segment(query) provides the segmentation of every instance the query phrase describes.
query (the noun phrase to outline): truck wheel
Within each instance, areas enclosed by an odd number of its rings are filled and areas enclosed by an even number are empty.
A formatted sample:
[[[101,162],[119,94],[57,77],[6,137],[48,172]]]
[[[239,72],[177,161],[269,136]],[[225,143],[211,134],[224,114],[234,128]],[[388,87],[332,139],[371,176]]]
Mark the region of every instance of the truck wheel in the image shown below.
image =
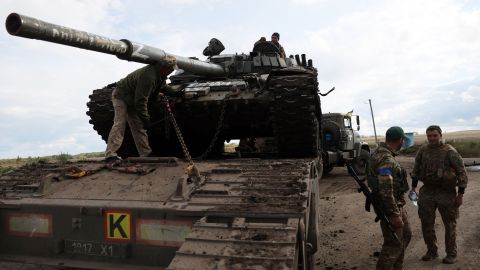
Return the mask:
[[[362,176],[365,175],[366,175],[368,161],[370,157],[370,153],[366,150],[365,149],[361,149],[361,151],[359,157],[355,158],[353,163],[353,167],[357,173],[357,174]]]
[[[323,176],[327,175],[332,171],[334,166],[332,165],[328,165],[324,164],[323,170],[323,174],[322,174]]]
[[[341,137],[341,133],[340,128],[338,124],[332,121],[325,121],[327,122],[322,123],[322,139],[325,149],[334,149],[338,148]]]
[[[323,165],[322,176],[326,176],[327,175],[333,170],[334,164],[330,164],[330,162],[328,158],[328,156],[326,152],[322,152],[322,163]]]

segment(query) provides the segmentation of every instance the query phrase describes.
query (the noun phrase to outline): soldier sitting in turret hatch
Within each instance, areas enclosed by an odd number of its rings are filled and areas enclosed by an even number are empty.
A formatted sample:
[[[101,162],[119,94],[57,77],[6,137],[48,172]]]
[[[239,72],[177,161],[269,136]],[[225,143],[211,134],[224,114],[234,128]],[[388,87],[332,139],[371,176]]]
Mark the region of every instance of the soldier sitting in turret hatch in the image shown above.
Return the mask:
[[[254,43],[254,47],[258,44],[262,42],[267,42],[265,37],[261,37],[259,40]]]
[[[283,46],[280,45],[279,41],[280,37],[279,33],[275,32],[274,32],[271,37],[271,42],[278,47],[279,51],[280,51],[280,55],[282,58],[286,58],[286,54],[284,50]]]

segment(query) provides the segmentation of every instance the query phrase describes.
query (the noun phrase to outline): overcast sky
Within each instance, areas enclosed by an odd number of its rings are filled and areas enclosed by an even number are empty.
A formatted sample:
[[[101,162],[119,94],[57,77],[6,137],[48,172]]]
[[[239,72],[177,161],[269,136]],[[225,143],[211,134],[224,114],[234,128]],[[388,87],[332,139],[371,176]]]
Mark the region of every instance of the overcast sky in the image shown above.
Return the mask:
[[[322,100],[323,112],[347,112],[353,109],[361,118],[361,135],[373,134],[368,98],[372,100],[378,134],[383,134],[389,126],[398,125],[409,131],[423,132],[429,124],[440,124],[445,131],[480,129],[480,3],[475,0],[391,0],[341,1],[335,0],[246,1],[194,0],[132,1],[108,0],[1,0],[0,13],[4,21],[10,12],[15,12],[57,24],[117,39],[124,38],[157,47],[173,54],[203,58],[202,52],[211,37],[218,37],[226,47],[225,53],[248,53],[259,36],[270,37],[272,32],[280,32],[280,41],[288,54],[305,53],[318,69],[318,78],[323,92],[335,86],[336,90]],[[28,39],[11,36],[3,29],[0,33],[0,59],[2,66],[0,77],[0,158],[39,156],[63,153],[76,154],[86,152],[103,151],[106,145],[88,122],[86,103],[91,92],[121,78],[142,65],[119,60],[114,56]]]

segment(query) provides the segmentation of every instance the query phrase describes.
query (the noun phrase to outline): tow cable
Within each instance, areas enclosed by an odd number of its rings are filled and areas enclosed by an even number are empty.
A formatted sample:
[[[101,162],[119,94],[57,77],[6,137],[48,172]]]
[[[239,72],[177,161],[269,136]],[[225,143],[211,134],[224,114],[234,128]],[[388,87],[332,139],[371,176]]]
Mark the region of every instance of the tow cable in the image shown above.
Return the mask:
[[[177,136],[182,148],[183,153],[188,164],[185,170],[185,171],[190,179],[191,178],[196,186],[200,185],[202,181],[198,170],[195,165],[186,145],[178,125],[174,116],[171,110],[168,100],[166,96],[162,94],[160,94],[160,96],[162,100],[165,104],[170,120],[174,127]]]

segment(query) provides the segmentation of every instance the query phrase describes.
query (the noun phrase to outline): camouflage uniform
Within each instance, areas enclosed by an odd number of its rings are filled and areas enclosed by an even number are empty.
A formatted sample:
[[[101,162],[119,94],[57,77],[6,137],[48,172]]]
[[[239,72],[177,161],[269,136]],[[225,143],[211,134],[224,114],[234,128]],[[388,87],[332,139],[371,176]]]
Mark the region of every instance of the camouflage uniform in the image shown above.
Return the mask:
[[[258,44],[263,42],[267,42],[265,37],[261,37],[259,40],[254,43],[254,47]]]
[[[415,164],[411,179],[417,179],[423,182],[423,186],[420,188],[418,204],[419,208],[418,213],[421,220],[423,237],[428,249],[427,254],[434,257],[438,257],[437,248],[437,243],[434,225],[435,225],[436,209],[438,208],[445,227],[445,243],[447,256],[455,258],[457,256],[456,237],[456,219],[458,218],[459,210],[455,205],[455,201],[457,194],[455,187],[457,186],[464,190],[468,181],[463,161],[461,157],[453,147],[447,144],[440,143],[439,145],[424,145],[419,151],[415,159]]]
[[[384,240],[381,252],[375,269],[403,269],[403,261],[406,247],[408,246],[412,234],[406,211],[403,207],[405,204],[404,194],[408,191],[408,185],[405,171],[395,159],[397,153],[393,150],[385,143],[381,143],[378,148],[372,155],[369,162],[367,173],[367,180],[370,187],[375,195],[380,197],[384,205],[386,215],[389,217],[396,216],[400,216],[404,224],[403,228],[394,228],[400,242],[394,239],[386,224],[382,221],[380,224]]]
[[[274,45],[278,47],[280,55],[282,58],[286,58],[286,54],[284,49],[282,45],[279,43],[272,42]]]
[[[112,101],[115,113],[114,118],[114,122],[108,138],[105,154],[106,158],[115,157],[123,141],[126,125],[127,121],[128,122],[135,144],[140,156],[146,156],[151,155],[152,151],[149,145],[146,129],[150,123],[150,118],[147,105],[149,100],[153,100],[158,96],[160,92],[171,91],[166,85],[166,77],[160,76],[160,69],[165,66],[174,66],[174,60],[168,59],[165,62],[160,62],[143,67],[131,73],[126,77],[117,82],[116,87],[112,93]]]

